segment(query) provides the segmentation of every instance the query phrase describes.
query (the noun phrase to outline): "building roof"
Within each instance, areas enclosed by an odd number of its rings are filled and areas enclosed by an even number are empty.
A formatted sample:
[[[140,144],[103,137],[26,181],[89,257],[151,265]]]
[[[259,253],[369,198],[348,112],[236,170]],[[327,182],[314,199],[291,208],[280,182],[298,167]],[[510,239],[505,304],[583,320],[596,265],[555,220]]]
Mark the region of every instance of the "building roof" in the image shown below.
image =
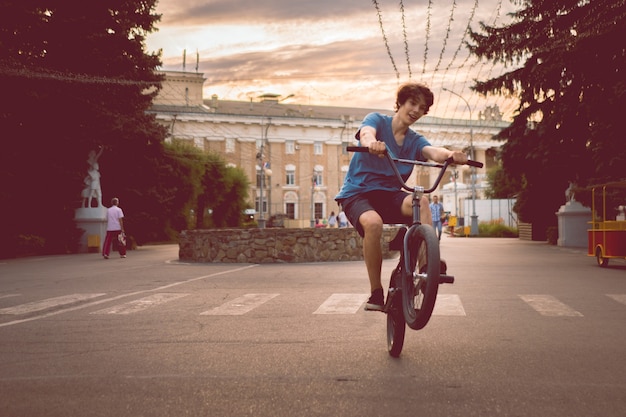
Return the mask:
[[[204,100],[204,106],[153,105],[151,110],[155,112],[169,113],[208,114],[237,115],[235,116],[302,118],[337,120],[353,122],[360,122],[368,113],[375,112],[392,115],[395,111],[382,109],[311,105],[284,103],[277,100],[249,101],[220,100],[214,97]],[[465,119],[448,119],[429,116],[425,116],[420,119],[419,124],[468,126],[469,125],[504,129],[510,124],[504,121],[491,121],[477,120],[469,121]]]

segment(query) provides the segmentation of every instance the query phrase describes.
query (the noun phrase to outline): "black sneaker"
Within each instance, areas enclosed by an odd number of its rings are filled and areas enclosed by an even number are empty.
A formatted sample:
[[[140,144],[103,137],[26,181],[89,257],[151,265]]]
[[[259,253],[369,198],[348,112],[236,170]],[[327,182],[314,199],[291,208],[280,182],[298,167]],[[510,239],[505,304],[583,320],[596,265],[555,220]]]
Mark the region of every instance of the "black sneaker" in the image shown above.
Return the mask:
[[[383,311],[384,307],[384,293],[382,288],[374,291],[372,293],[366,304],[364,309],[367,311]]]

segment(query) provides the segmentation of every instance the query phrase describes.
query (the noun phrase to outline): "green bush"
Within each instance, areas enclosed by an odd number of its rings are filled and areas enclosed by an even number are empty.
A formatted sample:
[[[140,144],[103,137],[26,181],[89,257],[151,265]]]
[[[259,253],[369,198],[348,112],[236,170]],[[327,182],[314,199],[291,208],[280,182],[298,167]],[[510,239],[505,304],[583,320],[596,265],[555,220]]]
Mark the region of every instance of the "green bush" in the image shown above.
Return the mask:
[[[483,222],[479,223],[479,236],[484,237],[497,237],[514,238],[518,237],[518,232],[517,228],[513,228],[505,225],[501,219],[487,222]]]

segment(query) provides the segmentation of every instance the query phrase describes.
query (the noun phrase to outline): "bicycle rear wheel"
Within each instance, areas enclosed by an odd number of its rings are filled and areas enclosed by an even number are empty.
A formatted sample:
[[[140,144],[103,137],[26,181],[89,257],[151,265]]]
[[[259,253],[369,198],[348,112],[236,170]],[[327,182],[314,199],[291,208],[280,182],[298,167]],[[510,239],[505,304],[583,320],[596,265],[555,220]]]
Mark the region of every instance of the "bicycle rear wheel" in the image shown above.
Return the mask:
[[[400,294],[399,287],[401,276],[401,271],[397,269],[392,274],[390,289],[388,293],[388,297],[392,297],[390,308],[387,312],[387,344],[389,354],[393,357],[399,357],[403,347],[406,328],[402,307],[402,297]]]
[[[410,229],[410,242],[408,258],[410,267],[403,273],[402,286],[402,300],[404,317],[407,325],[412,329],[417,330],[421,329],[428,323],[434,308],[440,280],[440,259],[439,242],[433,227],[429,225],[419,225]]]

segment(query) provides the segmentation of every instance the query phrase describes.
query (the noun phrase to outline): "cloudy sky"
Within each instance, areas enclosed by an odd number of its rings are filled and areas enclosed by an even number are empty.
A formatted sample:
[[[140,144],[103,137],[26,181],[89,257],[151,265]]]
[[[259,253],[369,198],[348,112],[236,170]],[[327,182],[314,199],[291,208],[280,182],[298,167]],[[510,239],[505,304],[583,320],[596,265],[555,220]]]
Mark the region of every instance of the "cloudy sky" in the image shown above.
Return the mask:
[[[157,25],[159,30],[148,37],[147,48],[151,53],[162,49],[163,69],[182,71],[185,55],[185,70],[195,72],[197,68],[206,78],[204,94],[206,98],[216,93],[219,98],[233,100],[257,100],[261,94],[295,95],[289,102],[316,105],[330,105],[385,109],[392,109],[398,84],[409,80],[427,83],[435,93],[435,104],[429,113],[435,117],[469,118],[466,104],[456,96],[444,91],[445,87],[463,96],[472,109],[474,120],[486,105],[497,105],[507,118],[514,110],[516,102],[501,97],[481,98],[470,90],[473,78],[488,79],[508,70],[488,62],[478,62],[462,44],[468,24],[476,30],[480,22],[501,24],[510,20],[508,14],[516,9],[508,0],[331,0],[160,0],[156,9],[163,17]]]

